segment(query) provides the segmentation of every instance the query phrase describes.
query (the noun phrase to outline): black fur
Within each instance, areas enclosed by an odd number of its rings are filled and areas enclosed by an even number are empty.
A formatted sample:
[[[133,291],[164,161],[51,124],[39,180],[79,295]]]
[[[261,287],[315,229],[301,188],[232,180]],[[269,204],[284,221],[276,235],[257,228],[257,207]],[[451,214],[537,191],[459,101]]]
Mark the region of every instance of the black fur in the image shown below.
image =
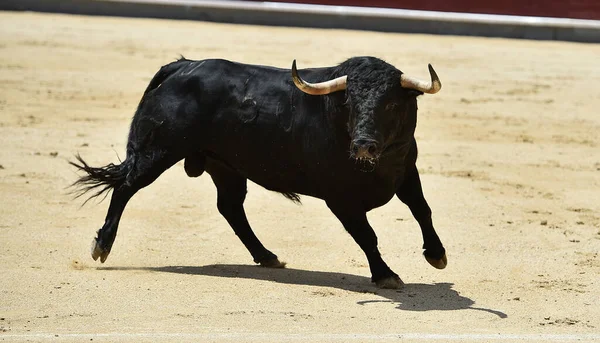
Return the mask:
[[[105,259],[112,247],[121,215],[129,199],[140,189],[150,184],[164,171],[184,158],[184,169],[189,177],[198,177],[205,172],[210,175],[217,189],[217,208],[227,220],[257,263],[269,266],[278,266],[277,257],[263,246],[250,227],[243,209],[248,179],[299,204],[301,194],[323,199],[366,254],[374,281],[383,283],[399,279],[383,261],[377,248],[377,237],[367,221],[366,212],[385,204],[395,195],[408,205],[422,228],[425,252],[427,258],[442,261],[445,251],[431,223],[431,212],[423,196],[416,164],[417,148],[414,136],[417,120],[417,98],[422,92],[401,88],[400,80],[401,71],[379,59],[371,57],[354,57],[334,67],[298,70],[301,77],[309,82],[319,82],[347,75],[347,90],[319,96],[305,94],[293,85],[290,70],[218,60],[191,61],[183,58],[162,67],[149,82],[131,123],[127,147],[127,157],[121,164],[92,168],[80,157],[71,164],[86,174],[75,182],[82,195],[93,190],[92,198],[114,190],[105,223],[98,233],[92,257]],[[367,147],[370,158],[363,159]]]

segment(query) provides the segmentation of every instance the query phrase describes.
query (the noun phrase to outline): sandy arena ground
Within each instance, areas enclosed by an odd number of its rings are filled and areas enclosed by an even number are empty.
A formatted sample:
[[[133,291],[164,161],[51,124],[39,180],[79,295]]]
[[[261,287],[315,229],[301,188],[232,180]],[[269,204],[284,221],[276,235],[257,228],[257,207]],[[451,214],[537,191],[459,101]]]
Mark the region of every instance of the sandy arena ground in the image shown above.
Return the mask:
[[[314,342],[393,341],[485,341],[600,342],[600,45],[536,41],[245,26],[193,22],[0,12],[0,341],[115,342],[310,341]],[[124,215],[112,253],[104,265],[90,259],[89,244],[104,220],[108,202],[87,204],[72,200],[67,188],[78,176],[66,161],[78,152],[96,166],[123,158],[129,121],[148,81],[160,67],[181,54],[194,59],[218,57],[244,62],[289,67],[295,57],[301,67],[333,65],[355,55],[373,55],[385,59],[407,73],[427,78],[427,62],[434,64],[445,86],[438,95],[421,97],[417,135],[424,192],[433,210],[434,222],[448,252],[449,268],[439,271],[429,266],[421,255],[421,231],[407,208],[397,199],[369,213],[384,258],[407,284],[403,290],[380,290],[370,283],[366,258],[321,200],[304,197],[301,207],[252,183],[246,204],[249,219],[262,242],[288,264],[288,269],[272,270],[254,266],[250,256],[216,208],[216,191],[209,177],[187,178],[180,163],[132,199]]]

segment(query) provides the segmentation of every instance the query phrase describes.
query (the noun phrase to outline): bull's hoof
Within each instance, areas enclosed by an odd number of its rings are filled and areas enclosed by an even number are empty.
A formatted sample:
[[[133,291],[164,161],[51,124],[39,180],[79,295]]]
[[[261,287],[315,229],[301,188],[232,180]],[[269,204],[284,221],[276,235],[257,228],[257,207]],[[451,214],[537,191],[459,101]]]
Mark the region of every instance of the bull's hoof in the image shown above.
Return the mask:
[[[398,276],[394,275],[395,276],[390,276],[375,282],[377,286],[378,287],[384,289],[397,289],[402,288],[404,284],[403,282]]]
[[[96,261],[99,257],[100,258],[100,262],[103,263],[105,262],[110,252],[110,249],[105,249],[101,248],[97,238],[94,238],[92,242],[91,250],[91,254],[92,258]]]
[[[260,264],[260,266],[270,268],[285,268],[286,264],[285,262],[280,262],[277,257],[273,259],[271,259],[264,261],[259,262]]]
[[[425,255],[425,257],[428,263],[437,269],[444,269],[447,265],[447,258],[445,252],[444,255],[439,259],[432,258]]]

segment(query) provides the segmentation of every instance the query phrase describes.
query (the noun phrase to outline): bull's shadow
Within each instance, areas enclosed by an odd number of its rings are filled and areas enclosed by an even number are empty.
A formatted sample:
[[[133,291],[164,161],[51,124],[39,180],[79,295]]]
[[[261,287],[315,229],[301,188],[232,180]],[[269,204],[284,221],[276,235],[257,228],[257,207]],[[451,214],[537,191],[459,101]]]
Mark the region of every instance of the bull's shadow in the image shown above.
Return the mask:
[[[204,266],[175,266],[153,267],[99,267],[98,270],[140,270],[191,275],[199,275],[219,277],[241,278],[270,281],[287,284],[305,285],[337,288],[354,292],[375,294],[388,300],[377,299],[357,302],[360,306],[367,306],[372,303],[389,302],[397,305],[398,309],[412,311],[448,310],[475,310],[488,312],[506,319],[506,314],[500,311],[473,306],[475,302],[471,299],[460,295],[457,291],[452,289],[453,284],[449,283],[423,284],[407,284],[400,290],[384,290],[376,288],[367,277],[341,273],[312,271],[288,268],[282,269],[273,269],[247,265],[216,264]]]

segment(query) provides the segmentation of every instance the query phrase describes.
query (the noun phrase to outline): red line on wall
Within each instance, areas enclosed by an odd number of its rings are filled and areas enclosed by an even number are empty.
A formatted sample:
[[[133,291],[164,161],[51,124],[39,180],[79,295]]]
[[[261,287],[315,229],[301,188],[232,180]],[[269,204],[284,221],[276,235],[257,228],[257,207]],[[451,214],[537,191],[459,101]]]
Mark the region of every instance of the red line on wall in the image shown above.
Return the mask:
[[[358,0],[275,0],[278,2],[312,4],[369,7],[375,7],[405,9],[435,11],[490,14],[511,15],[566,18],[600,20],[600,0],[493,0],[489,1],[473,0],[377,0],[370,1]],[[248,0],[252,1],[262,1],[260,0]]]

